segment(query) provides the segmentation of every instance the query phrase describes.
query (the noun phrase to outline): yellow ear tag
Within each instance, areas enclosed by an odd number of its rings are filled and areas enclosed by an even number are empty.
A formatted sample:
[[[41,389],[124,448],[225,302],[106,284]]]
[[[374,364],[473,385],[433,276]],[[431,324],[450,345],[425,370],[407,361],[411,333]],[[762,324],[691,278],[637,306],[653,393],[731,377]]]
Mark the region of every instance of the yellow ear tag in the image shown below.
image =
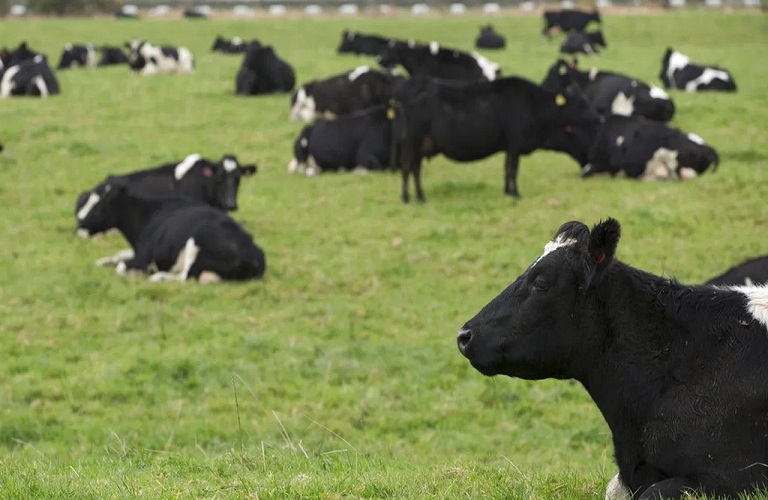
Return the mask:
[[[387,117],[389,121],[394,120],[395,116],[395,112],[394,108],[391,108],[391,107],[387,109]]]
[[[566,100],[565,96],[561,93],[559,93],[556,95],[555,102],[558,106],[563,106],[566,104]]]

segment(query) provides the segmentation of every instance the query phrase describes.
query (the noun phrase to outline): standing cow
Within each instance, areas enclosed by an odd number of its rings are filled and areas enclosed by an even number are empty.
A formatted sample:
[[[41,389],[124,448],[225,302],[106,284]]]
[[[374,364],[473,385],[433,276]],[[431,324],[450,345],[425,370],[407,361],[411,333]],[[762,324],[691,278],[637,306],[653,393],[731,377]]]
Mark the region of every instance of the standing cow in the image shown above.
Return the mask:
[[[706,66],[692,63],[688,57],[668,47],[662,60],[662,68],[659,76],[666,88],[685,90],[689,92],[710,90],[715,91],[736,91],[736,85],[731,74],[726,69],[716,66]]]
[[[561,31],[567,33],[572,31],[583,32],[590,22],[601,23],[601,16],[597,10],[589,12],[571,9],[564,9],[557,11],[549,10],[545,10],[543,14],[544,20],[544,27],[541,34],[549,39],[555,31]]]
[[[190,51],[186,47],[155,46],[146,41],[134,40],[125,44],[130,51],[130,55],[128,56],[130,68],[135,72],[139,72],[143,75],[151,75],[161,73],[189,73],[195,70],[194,59]]]
[[[615,258],[620,232],[619,222],[609,218],[590,229],[580,221],[563,224],[541,254],[518,278],[462,327],[457,337],[459,351],[485,376],[502,375],[527,379],[574,379],[581,383],[597,405],[611,430],[618,475],[609,485],[607,498],[670,499],[701,495],[737,497],[768,485],[768,386],[768,287],[736,287],[688,286],[631,267]]]

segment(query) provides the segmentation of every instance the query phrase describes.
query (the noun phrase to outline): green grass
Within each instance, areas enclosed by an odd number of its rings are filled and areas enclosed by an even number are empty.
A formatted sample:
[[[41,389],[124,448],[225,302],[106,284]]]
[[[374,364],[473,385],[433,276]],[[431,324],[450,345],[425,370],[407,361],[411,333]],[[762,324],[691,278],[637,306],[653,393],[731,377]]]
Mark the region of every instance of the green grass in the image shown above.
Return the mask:
[[[346,70],[370,60],[334,54],[344,27],[402,37],[414,37],[469,49],[482,17],[181,21],[49,20],[3,21],[3,43],[13,45],[24,38],[56,62],[65,42],[121,43],[135,36],[189,47],[198,58],[195,75],[138,77],[121,68],[59,72],[63,95],[46,100],[16,99],[0,102],[0,139],[7,148],[0,156],[0,353],[0,497],[49,498],[194,497],[217,498],[602,498],[605,483],[615,473],[609,431],[595,406],[576,382],[483,378],[457,353],[454,337],[460,326],[527,267],[562,222],[616,217],[624,226],[618,257],[631,265],[691,282],[704,280],[746,257],[768,253],[767,169],[768,67],[759,59],[768,41],[765,18],[759,15],[695,13],[607,17],[605,31],[610,47],[593,63],[656,83],[661,56],[668,43],[697,60],[727,65],[741,89],[734,95],[674,93],[678,111],[673,125],[699,134],[718,149],[723,160],[717,172],[686,183],[649,183],[604,179],[580,180],[577,164],[563,155],[539,152],[521,160],[519,202],[502,195],[502,155],[470,165],[435,158],[423,169],[427,204],[400,204],[398,175],[297,177],[285,171],[300,124],[288,121],[288,95],[241,99],[232,95],[239,58],[209,53],[215,35],[255,37],[272,44],[294,65],[300,82]],[[259,174],[241,185],[239,219],[268,255],[265,280],[241,285],[154,284],[119,277],[91,262],[127,246],[117,235],[86,242],[73,236],[76,194],[110,174],[148,167],[196,152],[214,158],[228,151],[259,164]],[[539,17],[501,17],[492,21],[510,40],[506,51],[489,54],[505,71],[539,81],[556,56],[556,46],[539,39]]]

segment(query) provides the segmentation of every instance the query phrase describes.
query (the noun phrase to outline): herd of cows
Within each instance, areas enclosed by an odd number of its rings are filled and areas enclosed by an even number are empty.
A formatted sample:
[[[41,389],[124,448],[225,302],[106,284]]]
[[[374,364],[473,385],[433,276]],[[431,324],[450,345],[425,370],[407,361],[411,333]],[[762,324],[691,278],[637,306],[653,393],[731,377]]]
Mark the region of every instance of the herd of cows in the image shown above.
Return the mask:
[[[680,498],[687,489],[726,496],[768,485],[768,397],[766,359],[768,355],[768,287],[751,285],[768,282],[768,256],[746,261],[700,286],[687,286],[631,268],[613,258],[619,241],[619,223],[610,218],[591,229],[577,221],[563,225],[541,255],[514,283],[462,327],[457,339],[459,350],[482,374],[530,378],[572,378],[581,381],[602,411],[612,431],[619,472],[607,489],[606,498]],[[410,201],[409,180],[413,177],[417,199],[425,201],[420,175],[422,160],[440,154],[459,162],[475,161],[504,151],[504,193],[517,197],[519,158],[541,148],[566,153],[580,165],[583,178],[603,173],[642,179],[689,179],[718,166],[719,154],[699,136],[666,125],[676,112],[668,92],[629,75],[595,69],[581,71],[576,61],[556,60],[540,83],[502,74],[500,66],[482,55],[445,46],[344,31],[337,52],[374,57],[381,70],[365,66],[296,87],[296,75],[290,64],[261,42],[217,37],[211,49],[244,58],[235,79],[235,93],[251,95],[291,91],[289,118],[307,122],[295,140],[289,171],[312,176],[330,170],[401,170],[401,199]],[[201,282],[259,279],[266,271],[265,253],[227,212],[237,209],[239,183],[257,172],[257,165],[243,165],[231,153],[216,160],[192,154],[164,165],[107,178],[79,195],[76,204],[77,233],[88,238],[117,228],[132,247],[98,260],[96,264],[115,267],[118,274],[139,273],[154,281],[195,279]],[[195,71],[195,58],[187,48],[159,46],[135,39],[125,47],[66,45],[57,69],[124,64],[142,75]],[[23,95],[47,96],[61,92],[46,57],[22,43],[16,50],[0,50],[0,97]],[[660,79],[665,88],[689,91],[736,91],[732,75],[723,68],[693,64],[686,56],[669,48],[661,57]],[[602,22],[598,13],[565,10],[545,13],[545,36],[557,29],[570,34],[561,51],[595,53],[595,45],[607,46],[600,31],[586,32],[588,24]],[[482,27],[475,43],[479,49],[502,49],[506,40],[489,25]]]

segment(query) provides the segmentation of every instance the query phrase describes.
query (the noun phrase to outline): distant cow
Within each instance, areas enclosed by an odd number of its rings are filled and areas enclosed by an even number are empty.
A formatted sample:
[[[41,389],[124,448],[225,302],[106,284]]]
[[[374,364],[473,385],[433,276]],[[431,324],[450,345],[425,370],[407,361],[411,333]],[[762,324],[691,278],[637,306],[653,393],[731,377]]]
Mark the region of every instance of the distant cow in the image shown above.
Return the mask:
[[[14,65],[6,66],[0,56],[0,98],[5,98],[11,96],[29,96],[44,97],[59,94],[60,90],[59,82],[49,65],[45,56],[37,55],[30,59],[26,59]]]
[[[278,57],[272,47],[253,43],[248,46],[236,78],[236,95],[255,95],[279,92],[290,92],[295,86],[295,73],[290,64]]]
[[[92,44],[76,45],[69,43],[67,43],[64,48],[57,69],[62,69],[82,67],[94,67],[97,63],[97,59],[96,50]]]
[[[559,30],[566,33],[571,31],[582,32],[586,29],[587,25],[591,22],[601,23],[601,16],[597,10],[590,12],[568,9],[564,9],[557,11],[545,10],[543,14],[544,18],[544,27],[541,34],[549,38],[555,31]]]
[[[487,376],[500,374],[532,380],[548,379],[577,379],[593,399],[610,428],[619,475],[609,486],[610,498],[667,499],[687,498],[686,490],[694,496],[737,498],[768,483],[768,447],[768,322],[768,287],[736,287],[688,286],[631,267],[615,258],[620,232],[619,222],[611,218],[589,230],[581,221],[564,223],[536,260],[518,278],[462,327],[457,337],[458,348],[476,370]]]
[[[476,53],[471,54],[455,49],[441,47],[439,43],[433,41],[426,45],[415,44],[411,45],[399,43],[387,48],[378,58],[378,63],[385,67],[392,67],[399,64],[404,67],[411,77],[420,77],[427,76],[440,79],[451,80],[478,81],[492,81],[500,76],[499,65]]]
[[[253,243],[252,236],[228,215],[207,205],[192,200],[172,191],[147,193],[123,179],[109,178],[91,194],[90,202],[77,213],[80,229],[90,234],[102,232],[111,228],[117,228],[131,244],[133,256],[127,253],[125,259],[118,262],[116,268],[118,274],[124,275],[130,272],[151,273],[150,281],[184,281],[191,278],[206,282],[224,280],[248,280],[262,277],[266,267],[264,252]]]
[[[399,77],[380,71],[372,70],[367,66],[361,66],[354,70],[330,77],[324,80],[315,80],[304,84],[292,94],[290,118],[294,120],[310,121],[315,118],[332,118],[370,107],[387,103],[392,94],[393,84]]]
[[[607,47],[602,31],[598,31],[586,33],[582,32],[574,32],[570,33],[567,39],[561,44],[560,53],[575,54],[580,53],[588,55],[596,55],[599,51],[598,46]]]
[[[747,260],[737,265],[732,267],[723,273],[707,281],[706,284],[711,285],[725,286],[732,285],[764,285],[768,284],[768,256],[762,256]]]
[[[226,40],[221,36],[217,36],[214,41],[211,50],[221,52],[227,54],[239,54],[246,51],[247,45],[240,37],[234,37],[230,40]]]
[[[151,75],[161,73],[188,73],[194,71],[194,59],[190,51],[186,48],[182,47],[160,46],[155,46],[146,41],[134,40],[125,44],[130,51],[129,60],[129,66],[135,72],[139,72],[143,75]]]
[[[359,172],[388,169],[391,164],[390,160],[392,116],[393,110],[383,106],[378,106],[341,117],[335,120],[319,120],[303,129],[294,143],[294,158],[289,165],[288,172],[298,172],[307,175],[316,175],[327,170],[354,170]]]
[[[561,91],[574,83],[580,87],[597,112],[604,116],[612,114],[617,114],[627,116],[641,116],[660,121],[668,121],[673,117],[675,110],[674,103],[666,93],[661,88],[649,85],[641,81],[625,75],[600,70],[593,68],[587,72],[579,71],[575,66],[575,62],[570,64],[560,58],[549,70],[547,75],[542,83],[543,88],[553,91]]]
[[[128,56],[124,53],[122,49],[118,47],[105,45],[99,48],[101,53],[101,57],[98,63],[99,67],[122,64],[128,64],[129,62]]]
[[[364,34],[345,30],[342,34],[341,43],[336,51],[341,54],[348,53],[363,55],[377,56],[387,49],[390,45],[395,43],[395,40],[377,35]]]
[[[183,17],[193,19],[207,19],[208,17],[207,12],[199,8],[186,8],[183,12]]]
[[[582,169],[582,176],[586,177],[601,173],[617,174],[622,173],[629,177],[647,180],[690,179],[702,173],[712,166],[714,172],[718,166],[719,157],[716,151],[695,134],[686,134],[665,124],[640,118],[617,116],[609,116],[602,125],[589,152],[589,164]]]
[[[562,151],[570,155],[583,166],[587,163],[587,154],[598,118],[579,91],[570,89],[562,93],[550,92],[529,81],[514,76],[490,82],[469,83],[461,82],[439,82],[428,79],[411,79],[398,83],[395,92],[395,112],[393,132],[399,156],[398,165],[402,170],[402,201],[409,202],[408,183],[409,174],[413,174],[418,201],[424,200],[420,177],[421,160],[441,153],[453,160],[464,162],[480,160],[498,152],[506,152],[504,192],[509,195],[519,197],[517,174],[520,155],[528,154],[538,149]]]
[[[504,36],[495,31],[492,25],[489,24],[480,28],[480,32],[475,41],[475,47],[479,49],[503,49],[506,45],[506,40]]]
[[[662,68],[659,76],[666,88],[683,89],[689,92],[709,90],[718,91],[736,91],[736,85],[731,74],[726,69],[715,66],[705,66],[691,63],[689,58],[671,48],[667,48],[662,61]]]

